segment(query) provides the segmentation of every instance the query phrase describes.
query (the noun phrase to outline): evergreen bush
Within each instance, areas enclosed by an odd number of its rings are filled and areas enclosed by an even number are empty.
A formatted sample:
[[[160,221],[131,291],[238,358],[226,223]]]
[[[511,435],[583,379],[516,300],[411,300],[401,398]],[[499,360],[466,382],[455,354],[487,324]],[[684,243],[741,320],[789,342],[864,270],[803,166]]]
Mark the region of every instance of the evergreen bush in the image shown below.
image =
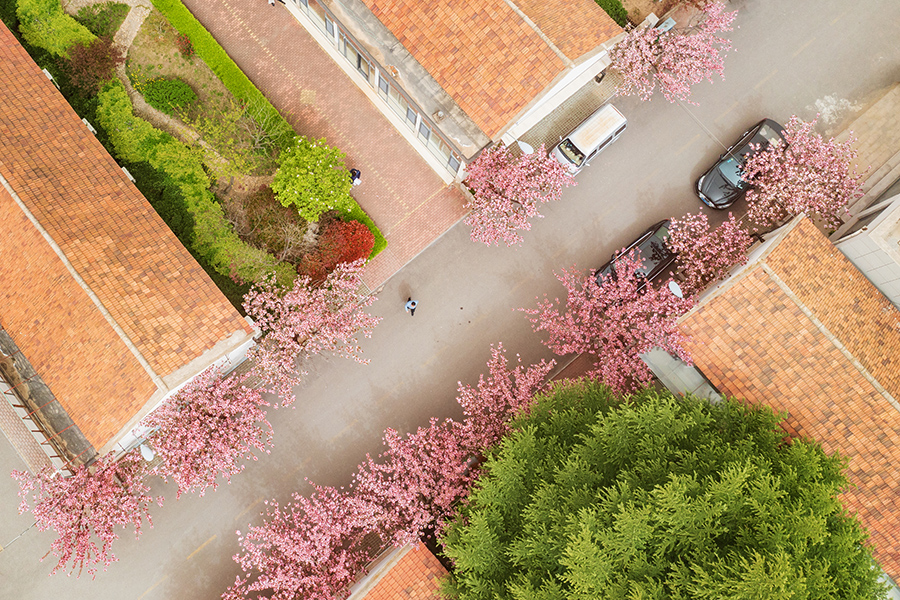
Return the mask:
[[[596,0],[597,4],[621,27],[625,27],[629,24],[628,13],[620,0]]]
[[[196,102],[197,96],[191,87],[185,82],[177,78],[154,78],[142,83],[138,89],[142,94],[148,104],[170,116],[174,115],[176,110],[184,110]]]

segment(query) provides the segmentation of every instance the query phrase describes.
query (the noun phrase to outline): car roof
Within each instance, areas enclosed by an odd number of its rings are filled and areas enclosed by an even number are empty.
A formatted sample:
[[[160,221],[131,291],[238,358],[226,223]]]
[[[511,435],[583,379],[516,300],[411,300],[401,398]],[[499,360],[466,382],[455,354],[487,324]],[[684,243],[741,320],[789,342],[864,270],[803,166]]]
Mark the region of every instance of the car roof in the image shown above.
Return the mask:
[[[625,121],[625,117],[611,104],[607,104],[599,109],[579,125],[567,138],[582,152],[590,153],[599,142],[601,137],[607,132]]]

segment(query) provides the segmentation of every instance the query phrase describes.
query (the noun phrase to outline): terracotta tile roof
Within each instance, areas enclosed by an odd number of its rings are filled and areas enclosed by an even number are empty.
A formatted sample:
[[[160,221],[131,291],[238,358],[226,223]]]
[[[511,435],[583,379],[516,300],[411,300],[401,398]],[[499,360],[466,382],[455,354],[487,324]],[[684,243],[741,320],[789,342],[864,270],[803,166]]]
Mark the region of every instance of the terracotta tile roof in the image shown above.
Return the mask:
[[[73,267],[158,375],[169,375],[237,331],[250,332],[249,327],[184,248],[7,29],[0,26],[0,174],[53,239]],[[34,345],[54,343],[49,332],[70,326],[76,329],[67,310],[39,315],[43,322],[38,339],[16,340],[25,353]],[[57,394],[75,412],[105,401],[93,394],[82,396]],[[23,229],[5,227],[3,244],[24,249]],[[99,369],[88,357],[97,355],[81,351],[66,357],[88,371]],[[42,270],[40,260],[53,258],[48,254],[28,255],[30,274]],[[123,391],[115,377],[101,381],[117,396]],[[40,374],[49,382],[62,377],[44,371]],[[14,320],[6,307],[2,308],[4,321]],[[25,311],[29,306],[23,301],[14,305]],[[89,347],[96,351],[102,346],[90,341]],[[15,294],[18,288],[9,286],[7,294]],[[118,407],[113,421],[121,423]]]
[[[885,571],[894,578],[900,577],[900,512],[895,491],[900,487],[900,412],[839,348],[838,342],[896,399],[900,399],[900,324],[896,308],[808,221],[803,219],[760,264],[747,270],[730,286],[685,317],[681,325],[692,338],[690,349],[698,368],[724,393],[756,403],[764,403],[788,414],[787,427],[797,434],[818,440],[828,452],[837,451],[849,458],[849,489],[842,495],[847,506],[858,514],[871,533],[875,554]]]
[[[2,283],[0,318],[4,327],[92,445],[99,448],[123,426],[126,421],[138,411],[156,390],[154,382],[69,272],[51,247],[4,188],[0,185],[0,221],[4,229],[3,241],[0,245],[0,279]]]
[[[621,33],[623,29],[593,0],[514,0],[517,6],[551,41],[563,54],[573,61]]]
[[[428,548],[420,544],[410,549],[390,570],[365,596],[365,600],[440,600],[438,592],[441,578],[447,575],[446,570]]]
[[[493,138],[566,68],[566,64],[531,25],[503,0],[470,0],[466,2],[403,0],[363,0],[376,17],[393,33],[413,56],[487,135]],[[526,0],[520,7],[543,32],[568,58],[575,59],[615,35],[619,28],[590,0],[553,0],[548,3]]]

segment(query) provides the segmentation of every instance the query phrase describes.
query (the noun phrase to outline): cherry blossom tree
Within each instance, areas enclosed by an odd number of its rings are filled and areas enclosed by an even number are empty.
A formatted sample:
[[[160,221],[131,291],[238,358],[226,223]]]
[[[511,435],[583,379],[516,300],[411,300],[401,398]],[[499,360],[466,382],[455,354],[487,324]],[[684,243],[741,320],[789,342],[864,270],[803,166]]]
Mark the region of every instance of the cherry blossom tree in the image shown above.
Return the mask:
[[[379,529],[383,520],[381,508],[360,496],[332,488],[316,487],[309,497],[293,493],[293,501],[282,507],[270,501],[263,525],[249,527],[249,532],[241,538],[242,553],[234,557],[245,573],[223,596],[226,600],[235,600],[247,597],[249,593],[260,592],[254,598],[274,600],[294,600],[298,598],[315,598],[321,600],[345,600],[347,588],[354,582],[364,568],[378,554],[378,545],[364,544],[366,536]]]
[[[671,219],[667,244],[672,251],[678,254],[684,280],[678,283],[686,296],[693,296],[713,282],[725,277],[733,266],[746,263],[747,252],[752,243],[752,237],[730,212],[728,220],[711,231],[708,219],[705,213],[701,212],[695,215],[689,214],[680,219]]]
[[[457,400],[464,410],[465,433],[468,437],[466,443],[471,451],[479,452],[496,445],[507,431],[509,422],[526,411],[532,402],[534,395],[544,389],[548,375],[556,361],[544,361],[526,368],[518,355],[515,368],[511,370],[502,343],[491,349],[491,358],[488,363],[488,376],[480,375],[477,386],[473,387],[459,383],[459,393]]]
[[[849,203],[861,197],[862,176],[852,164],[858,152],[852,147],[856,140],[852,135],[841,143],[832,138],[826,140],[814,130],[817,118],[807,123],[792,115],[784,130],[784,143],[771,144],[765,151],[755,153],[744,165],[742,177],[753,184],[746,196],[749,207],[748,217],[760,227],[768,228],[798,214],[803,213],[829,227],[838,227]]]
[[[51,575],[73,563],[70,575],[77,567],[79,577],[85,566],[93,577],[97,571],[96,565],[102,564],[104,569],[117,560],[110,547],[117,538],[116,526],[125,527],[131,523],[138,538],[145,518],[152,528],[149,506],[153,499],[148,495],[149,488],[144,481],[145,470],[139,451],[134,449],[117,460],[111,454],[98,458],[90,466],[80,465],[71,477],[62,477],[48,468],[35,475],[21,471],[13,471],[12,476],[19,482],[21,502],[19,513],[29,511],[29,495],[34,504],[32,511],[39,530],[53,529],[59,537],[51,544],[51,551],[59,560]],[[156,498],[157,503],[162,506],[162,498]]]
[[[544,380],[553,365],[553,361],[525,367],[519,358],[511,369],[501,344],[492,349],[488,375],[480,377],[476,388],[460,384],[459,400],[467,417],[462,421],[432,419],[428,425],[405,437],[392,428],[384,432],[385,451],[376,460],[367,454],[347,491],[316,487],[308,498],[295,494],[293,503],[281,508],[276,503],[267,511],[265,524],[252,528],[242,540],[242,554],[235,556],[245,573],[223,597],[229,600],[244,598],[250,593],[263,592],[262,598],[277,600],[311,597],[333,600],[346,598],[346,590],[374,557],[372,546],[364,541],[376,532],[381,542],[399,545],[417,542],[427,529],[440,529],[468,494],[478,474],[478,455],[506,431],[506,421],[527,410],[533,395],[544,388]]]
[[[369,455],[354,477],[356,493],[383,507],[386,519],[383,524],[392,534],[391,540],[396,545],[416,543],[430,527],[441,528],[445,519],[453,513],[454,506],[467,495],[477,475],[477,452],[465,443],[470,437],[461,423],[448,419],[441,421],[432,417],[428,428],[421,428],[405,437],[392,429],[385,430],[384,439],[387,449],[380,457],[380,462],[375,462]]]
[[[343,263],[330,273],[322,284],[314,286],[308,277],[298,277],[291,289],[286,291],[280,288],[272,276],[253,287],[244,298],[243,307],[265,335],[262,341],[248,353],[254,364],[252,374],[260,379],[268,391],[278,394],[286,406],[293,401],[292,388],[298,374],[302,376],[304,371],[297,372],[296,361],[324,352],[354,359],[361,363],[368,363],[361,356],[355,337],[359,332],[370,338],[373,328],[381,320],[362,311],[374,302],[375,297],[361,293],[361,274],[365,260],[359,260],[352,263]]]
[[[567,291],[567,300],[564,309],[559,299],[551,301],[545,297],[535,309],[519,309],[528,314],[535,332],[546,331],[550,337],[544,342],[555,354],[588,353],[595,357],[595,365],[590,375],[599,379],[614,389],[623,392],[635,391],[650,381],[652,375],[638,355],[659,347],[690,363],[690,359],[684,347],[686,338],[676,325],[676,319],[690,308],[693,301],[676,297],[664,286],[657,288],[651,283],[640,289],[645,280],[637,273],[641,263],[634,253],[619,256],[615,264],[615,274],[604,278],[600,286],[594,278],[574,269],[556,275]]]
[[[731,49],[732,45],[729,39],[722,37],[720,33],[729,31],[738,11],[726,12],[723,2],[710,2],[705,4],[695,20],[682,30],[677,28],[666,32],[653,28],[631,29],[610,53],[613,68],[623,80],[616,92],[621,95],[639,94],[642,100],[649,100],[658,85],[667,101],[689,101],[691,86],[704,80],[712,81],[713,73],[723,77],[725,52]]]
[[[471,239],[489,245],[499,245],[501,240],[510,246],[523,242],[519,230],[529,231],[531,227],[530,218],[539,217],[538,204],[560,199],[563,187],[576,184],[574,180],[564,167],[546,153],[543,144],[532,153],[515,157],[507,146],[499,145],[485,149],[467,168],[467,177],[465,183],[472,191],[473,197],[465,207],[471,211],[465,222],[472,227]]]
[[[269,452],[274,434],[263,407],[270,405],[262,398],[260,391],[245,387],[238,377],[223,377],[218,367],[210,367],[172,396],[142,422],[143,427],[156,429],[149,442],[165,461],[156,471],[166,479],[170,477],[178,484],[178,498],[185,492],[198,492],[201,497],[208,487],[217,488],[217,478],[220,473],[229,483],[232,475],[243,471],[242,457],[257,459],[254,450]]]

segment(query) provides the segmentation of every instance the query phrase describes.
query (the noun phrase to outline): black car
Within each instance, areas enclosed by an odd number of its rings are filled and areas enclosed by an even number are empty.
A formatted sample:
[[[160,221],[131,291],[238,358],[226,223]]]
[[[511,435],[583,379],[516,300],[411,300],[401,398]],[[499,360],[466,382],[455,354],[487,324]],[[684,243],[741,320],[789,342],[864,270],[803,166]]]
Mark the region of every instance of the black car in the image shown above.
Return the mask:
[[[763,150],[773,143],[783,140],[783,127],[771,119],[764,119],[742,134],[736,143],[720,156],[719,160],[699,178],[696,188],[697,194],[706,205],[718,209],[728,208],[743,196],[749,184],[742,178],[741,168],[756,151]]]
[[[595,271],[594,276],[598,285],[602,285],[605,278],[610,276],[615,277],[615,263],[618,258],[629,253],[636,248],[643,265],[636,273],[644,280],[639,286],[640,290],[649,282],[668,270],[673,264],[677,255],[670,250],[666,243],[670,224],[670,220],[664,220],[654,225],[648,229],[629,245],[615,254],[610,261]]]

